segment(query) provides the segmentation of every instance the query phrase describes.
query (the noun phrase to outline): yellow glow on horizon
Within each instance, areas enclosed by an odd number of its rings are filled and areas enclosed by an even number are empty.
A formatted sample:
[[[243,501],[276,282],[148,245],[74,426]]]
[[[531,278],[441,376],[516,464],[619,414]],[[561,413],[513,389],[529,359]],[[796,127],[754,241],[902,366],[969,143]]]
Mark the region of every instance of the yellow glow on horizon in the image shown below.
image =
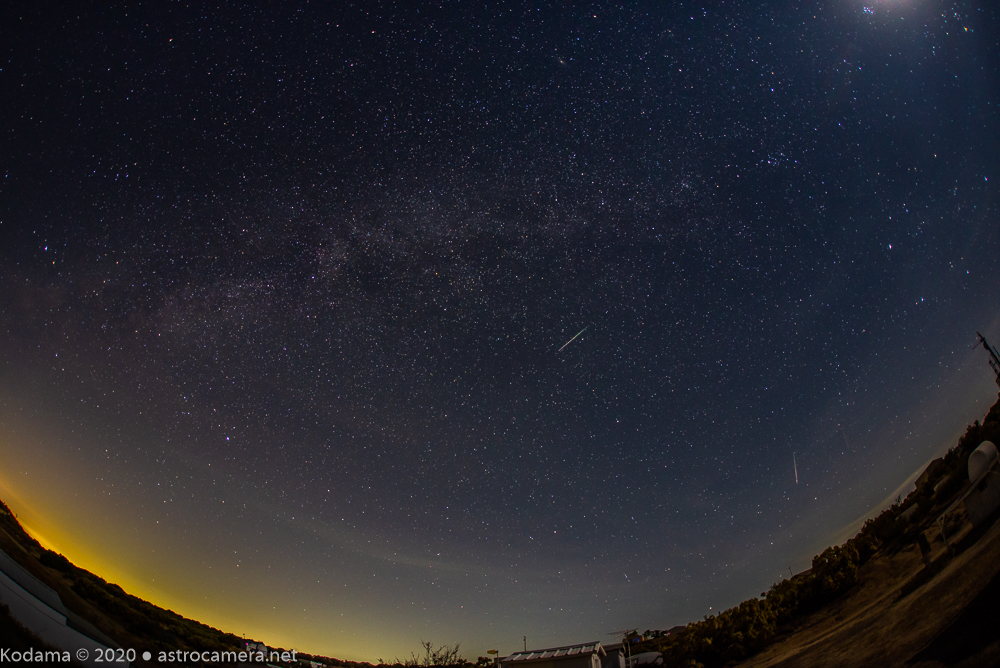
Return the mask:
[[[191,591],[166,591],[150,585],[143,576],[103,556],[107,546],[99,535],[92,535],[70,519],[60,522],[60,506],[65,509],[65,499],[57,498],[52,489],[42,490],[31,486],[19,490],[0,474],[0,500],[7,504],[23,529],[43,547],[63,555],[72,563],[148,602],[224,632],[265,642],[270,646],[328,655],[350,660],[370,661],[370,644],[356,637],[356,631],[341,643],[331,643],[329,627],[317,628],[304,628],[284,618],[282,612],[272,612],[269,606],[258,607],[251,596],[237,612],[230,606],[216,608]]]
[[[131,573],[118,567],[112,562],[101,557],[102,547],[91,545],[87,535],[80,535],[46,518],[53,513],[36,511],[8,484],[0,478],[0,499],[16,514],[16,520],[24,530],[44,548],[63,555],[73,564],[111,583],[119,586],[128,593],[162,608],[177,611],[177,600],[145,582]]]
[[[44,548],[63,555],[72,563],[111,583],[121,586],[125,591],[161,607],[168,607],[161,602],[169,598],[126,569],[116,566],[114,559],[108,556],[109,540],[121,527],[109,527],[99,532],[89,531],[74,515],[86,515],[88,511],[81,503],[81,481],[87,479],[78,468],[69,469],[49,444],[67,438],[49,426],[41,428],[37,425],[8,419],[6,424],[0,423],[0,451],[7,465],[0,473],[0,500],[8,506],[22,528]]]
[[[50,541],[40,532],[27,523],[18,519],[19,523],[26,533],[40,543],[45,549],[55,552],[59,551],[56,545]]]
[[[186,532],[177,512],[162,514],[118,490],[101,461],[82,457],[77,454],[93,450],[84,435],[54,417],[39,418],[40,410],[32,408],[6,411],[0,418],[0,501],[6,503],[25,532],[45,548],[64,555],[70,562],[152,604],[237,637],[251,638],[279,647],[346,660],[374,662],[379,656],[387,659],[409,655],[410,646],[396,648],[391,639],[372,644],[371,629],[381,623],[364,610],[313,599],[294,586],[291,594],[284,583],[296,579],[293,571],[272,580],[268,560],[241,564],[238,572],[231,559],[216,547],[216,537],[206,532]],[[0,400],[17,407],[19,399],[0,384]],[[129,476],[128,468],[113,473]]]

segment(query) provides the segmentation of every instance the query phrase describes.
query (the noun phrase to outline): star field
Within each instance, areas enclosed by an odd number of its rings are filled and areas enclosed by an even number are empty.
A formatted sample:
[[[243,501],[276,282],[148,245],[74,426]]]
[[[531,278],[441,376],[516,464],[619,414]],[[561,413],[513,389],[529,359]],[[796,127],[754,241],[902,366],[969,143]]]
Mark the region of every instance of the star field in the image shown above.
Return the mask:
[[[135,593],[230,632],[347,659],[407,658],[421,640],[462,643],[466,656],[538,646],[586,641],[623,627],[670,628],[755,595],[829,545],[891,498],[995,400],[993,380],[974,335],[1000,336],[998,288],[998,16],[983,2],[780,3],[766,10],[735,3],[520,5],[273,4],[243,11],[168,4],[73,8],[17,4],[2,9],[0,241],[0,491],[38,535],[67,556]]]

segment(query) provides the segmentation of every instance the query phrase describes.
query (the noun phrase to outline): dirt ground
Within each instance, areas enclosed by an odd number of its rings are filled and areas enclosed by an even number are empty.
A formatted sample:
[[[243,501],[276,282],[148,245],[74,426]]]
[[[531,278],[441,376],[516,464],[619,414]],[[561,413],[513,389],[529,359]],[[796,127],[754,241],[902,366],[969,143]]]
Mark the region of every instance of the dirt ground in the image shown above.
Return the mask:
[[[859,571],[859,584],[847,596],[813,615],[761,653],[739,664],[740,668],[824,668],[875,667],[939,668],[945,666],[972,668],[1000,666],[1000,522],[993,522],[992,526],[973,544],[949,561],[938,562],[939,572],[915,589],[913,584],[922,580],[924,563],[915,544],[893,555],[877,555]],[[943,558],[942,550],[935,557]]]

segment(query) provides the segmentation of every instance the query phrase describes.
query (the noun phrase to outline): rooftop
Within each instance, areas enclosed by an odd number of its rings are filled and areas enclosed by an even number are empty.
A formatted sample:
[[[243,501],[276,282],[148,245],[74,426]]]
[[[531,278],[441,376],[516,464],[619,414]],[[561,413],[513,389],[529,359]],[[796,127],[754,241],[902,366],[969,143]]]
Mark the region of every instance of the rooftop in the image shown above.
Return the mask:
[[[528,662],[555,659],[572,656],[588,655],[596,653],[600,656],[606,656],[605,651],[598,640],[586,643],[546,649],[524,651],[512,654],[503,659],[504,662]]]

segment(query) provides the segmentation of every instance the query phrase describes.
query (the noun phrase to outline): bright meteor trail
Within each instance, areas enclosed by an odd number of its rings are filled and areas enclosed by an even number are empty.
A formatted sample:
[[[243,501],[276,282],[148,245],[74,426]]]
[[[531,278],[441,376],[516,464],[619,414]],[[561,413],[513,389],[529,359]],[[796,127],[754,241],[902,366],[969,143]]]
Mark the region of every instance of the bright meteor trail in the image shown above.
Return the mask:
[[[589,328],[589,324],[581,330],[562,346],[557,352],[559,352],[567,346],[574,340],[582,334],[585,330]]]

